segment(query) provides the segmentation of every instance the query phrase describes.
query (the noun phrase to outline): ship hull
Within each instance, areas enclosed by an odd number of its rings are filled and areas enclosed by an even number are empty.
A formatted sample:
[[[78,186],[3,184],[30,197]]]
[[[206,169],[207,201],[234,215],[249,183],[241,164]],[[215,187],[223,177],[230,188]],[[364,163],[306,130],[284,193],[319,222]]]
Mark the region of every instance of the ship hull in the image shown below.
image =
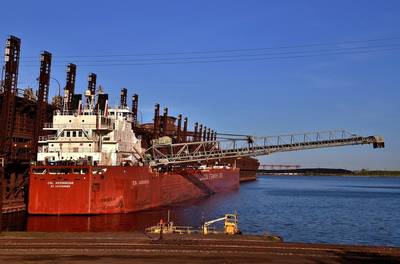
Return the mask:
[[[227,168],[197,169],[187,168],[181,171],[161,172],[153,170],[149,167],[97,166],[32,166],[30,172],[30,179],[28,213],[33,214],[104,214],[133,212],[203,197],[218,192],[233,190],[239,188],[239,169]]]
[[[228,158],[223,160],[224,164],[235,164],[237,168],[241,169],[240,170],[240,174],[239,178],[240,182],[242,182],[253,181],[257,179],[256,176],[260,163],[259,162],[256,158],[250,157],[242,157],[240,158]]]

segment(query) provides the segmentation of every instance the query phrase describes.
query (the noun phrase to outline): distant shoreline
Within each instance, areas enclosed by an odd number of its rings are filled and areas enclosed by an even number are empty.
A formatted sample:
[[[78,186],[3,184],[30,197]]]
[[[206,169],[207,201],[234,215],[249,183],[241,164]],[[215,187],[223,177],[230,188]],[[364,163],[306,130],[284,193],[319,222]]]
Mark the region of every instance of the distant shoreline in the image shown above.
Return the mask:
[[[381,178],[388,177],[400,177],[400,174],[392,175],[381,175],[383,174],[377,175],[371,175],[353,174],[302,174],[282,174],[264,173],[257,173],[257,177],[260,176],[272,176],[276,177],[285,176],[331,176],[350,177],[383,177]]]
[[[378,170],[361,170],[353,171],[342,169],[320,168],[301,168],[303,169],[283,170],[258,170],[256,175],[280,176],[355,176],[366,177],[370,176],[381,177],[400,177],[400,171]]]

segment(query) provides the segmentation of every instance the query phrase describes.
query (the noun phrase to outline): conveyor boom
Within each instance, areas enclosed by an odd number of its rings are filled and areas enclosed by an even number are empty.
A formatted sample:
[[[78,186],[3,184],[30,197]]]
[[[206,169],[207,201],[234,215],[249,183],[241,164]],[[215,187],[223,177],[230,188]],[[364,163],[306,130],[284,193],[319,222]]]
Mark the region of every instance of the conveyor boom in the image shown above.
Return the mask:
[[[305,133],[263,137],[256,137],[248,136],[240,138],[226,138],[214,141],[208,141],[181,143],[164,145],[154,145],[146,150],[145,160],[152,166],[170,165],[215,160],[229,158],[236,158],[240,157],[269,155],[273,153],[332,147],[356,145],[372,144],[374,148],[384,148],[384,139],[380,136],[369,136],[365,137],[350,133],[344,130],[336,130],[334,131],[329,131]]]

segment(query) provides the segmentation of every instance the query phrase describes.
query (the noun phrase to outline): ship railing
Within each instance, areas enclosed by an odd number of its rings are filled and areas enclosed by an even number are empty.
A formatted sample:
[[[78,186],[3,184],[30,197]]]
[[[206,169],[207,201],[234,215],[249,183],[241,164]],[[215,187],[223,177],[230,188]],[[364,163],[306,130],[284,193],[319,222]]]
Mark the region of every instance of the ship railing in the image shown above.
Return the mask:
[[[94,149],[90,147],[72,147],[57,149],[50,149],[47,147],[42,147],[39,151],[39,152],[46,153],[58,153],[61,155],[64,153],[95,153]],[[102,151],[104,152],[102,153],[108,153],[106,152]]]
[[[93,124],[73,123],[55,123],[57,124],[51,123],[44,123],[44,128],[63,129],[69,128],[74,129],[103,129],[112,130],[113,128],[113,124],[111,123],[100,123],[96,125],[97,124],[91,123]]]
[[[39,136],[39,141],[43,141],[52,140],[56,139],[56,135],[46,135],[44,136]]]
[[[384,142],[382,137],[378,136],[372,136],[364,137],[342,130],[334,130],[330,131],[324,131],[272,136],[263,137],[251,136],[247,136],[240,138],[226,138],[215,141],[209,141],[159,145],[154,145],[147,149],[144,156],[151,166],[155,166],[171,164],[176,164],[192,162],[251,156],[267,155],[278,152],[282,152],[321,148],[341,146],[369,144],[373,144],[374,148],[379,147],[384,147]]]
[[[74,174],[83,175],[88,174],[89,170],[89,168],[83,167],[76,168],[75,166],[64,166],[60,167],[60,166],[57,167],[40,166],[32,168],[31,172],[34,174]]]
[[[93,116],[102,116],[104,112],[100,110],[99,111],[95,110],[88,109],[84,109],[80,111],[76,110],[55,110],[53,113],[53,115],[64,116],[76,115]]]

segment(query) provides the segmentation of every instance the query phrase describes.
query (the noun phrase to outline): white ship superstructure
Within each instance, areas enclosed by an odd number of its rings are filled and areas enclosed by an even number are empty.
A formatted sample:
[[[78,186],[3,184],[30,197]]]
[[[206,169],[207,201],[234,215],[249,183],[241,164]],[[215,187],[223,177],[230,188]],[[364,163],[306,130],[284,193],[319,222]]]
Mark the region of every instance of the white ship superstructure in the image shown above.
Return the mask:
[[[137,139],[131,128],[132,122],[132,114],[128,108],[117,107],[108,109],[106,108],[104,112],[88,109],[73,111],[55,111],[52,124],[45,124],[44,130],[50,130],[54,131],[54,135],[41,137],[39,143],[39,149],[37,159],[40,162],[81,161],[89,161],[99,165],[121,165],[125,163],[136,164],[142,150],[140,139]]]

